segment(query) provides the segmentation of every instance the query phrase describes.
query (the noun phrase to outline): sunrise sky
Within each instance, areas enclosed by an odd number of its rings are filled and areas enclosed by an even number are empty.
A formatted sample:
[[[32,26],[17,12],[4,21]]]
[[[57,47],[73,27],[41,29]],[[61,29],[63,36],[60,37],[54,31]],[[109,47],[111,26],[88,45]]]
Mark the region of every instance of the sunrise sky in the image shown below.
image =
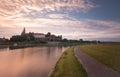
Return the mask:
[[[63,35],[63,38],[75,39],[79,39],[82,38],[86,40],[93,40],[112,41],[120,41],[120,0],[0,0],[0,38],[5,37],[9,38],[13,35],[19,35],[25,26],[28,33],[29,32],[34,32],[45,33],[50,32],[57,35]]]

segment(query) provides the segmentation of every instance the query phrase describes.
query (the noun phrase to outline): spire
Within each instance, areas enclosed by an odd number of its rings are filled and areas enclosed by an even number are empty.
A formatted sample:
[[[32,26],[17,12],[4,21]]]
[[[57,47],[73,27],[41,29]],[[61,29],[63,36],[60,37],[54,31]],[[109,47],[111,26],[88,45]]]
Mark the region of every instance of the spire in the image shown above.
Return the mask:
[[[24,26],[24,28],[21,34],[21,35],[25,35],[26,31]]]

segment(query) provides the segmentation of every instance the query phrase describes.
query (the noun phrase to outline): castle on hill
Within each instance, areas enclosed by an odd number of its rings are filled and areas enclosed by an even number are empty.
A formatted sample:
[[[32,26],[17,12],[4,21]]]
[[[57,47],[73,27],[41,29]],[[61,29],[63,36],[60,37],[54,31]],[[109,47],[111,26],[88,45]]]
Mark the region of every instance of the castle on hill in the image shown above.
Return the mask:
[[[21,36],[23,36],[27,38],[28,41],[31,37],[32,36],[35,40],[39,40],[50,41],[58,41],[62,40],[62,35],[55,36],[57,35],[52,34],[49,32],[46,34],[40,33],[36,33],[32,32],[26,33],[26,29],[24,28],[21,34]]]

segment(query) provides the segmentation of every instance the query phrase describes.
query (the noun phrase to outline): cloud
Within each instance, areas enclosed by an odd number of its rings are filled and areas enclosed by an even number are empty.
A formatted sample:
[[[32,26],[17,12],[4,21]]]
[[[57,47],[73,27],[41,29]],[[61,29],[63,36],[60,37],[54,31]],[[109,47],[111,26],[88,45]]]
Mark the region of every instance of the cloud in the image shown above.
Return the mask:
[[[65,19],[60,18],[61,16],[65,17],[64,15],[58,14],[53,14],[52,13],[51,18],[41,18],[37,19],[21,18],[9,20],[0,21],[0,28],[5,27],[6,29],[6,30],[2,30],[2,28],[0,31],[2,31],[8,33],[8,32],[6,32],[7,28],[10,28],[11,30],[10,32],[13,32],[12,36],[13,35],[14,35],[16,30],[15,28],[19,29],[19,33],[18,31],[16,34],[20,34],[20,32],[21,32],[23,27],[26,27],[27,28],[27,32],[31,31],[34,32],[38,32],[47,33],[49,31],[55,34],[59,34],[64,36],[65,37],[74,38],[72,39],[87,38],[103,38],[101,37],[108,38],[118,37],[120,36],[119,32],[120,34],[120,25],[119,27],[120,23],[119,22],[111,21],[96,20],[88,19],[72,20],[73,18],[69,17],[72,19],[71,20]],[[3,38],[2,34],[3,35],[5,34],[1,33],[0,33]],[[70,16],[66,16],[68,17]],[[5,25],[7,26],[4,26]]]
[[[13,35],[19,35],[21,32],[22,28],[18,27],[8,27],[4,26],[6,27],[1,27],[1,24],[0,26],[0,38],[4,37],[9,38]]]
[[[51,14],[49,15],[48,16],[48,17],[58,19],[62,19],[66,17],[68,17],[68,15],[66,14]]]
[[[24,16],[24,14],[26,15],[32,13],[31,15],[37,12],[41,13],[41,14],[46,12],[55,11],[60,11],[64,9],[67,11],[72,11],[74,10],[79,12],[80,11],[85,11],[90,10],[90,9],[95,7],[95,5],[91,2],[88,0],[0,0],[0,16],[7,17],[13,15],[17,15],[23,13]]]
[[[85,18],[77,19],[70,15],[69,12],[71,12],[71,11],[76,13],[81,12],[86,12],[97,6],[89,0],[0,0],[0,37],[6,36],[7,37],[11,37],[9,36],[20,34],[21,31],[23,27],[26,27],[28,32],[30,31],[37,32],[41,32],[46,33],[49,31],[55,34],[59,34],[64,36],[65,37],[74,38],[72,39],[87,38],[111,38],[115,37],[119,38],[120,36],[120,23],[118,22],[113,21],[97,20],[89,19]]]

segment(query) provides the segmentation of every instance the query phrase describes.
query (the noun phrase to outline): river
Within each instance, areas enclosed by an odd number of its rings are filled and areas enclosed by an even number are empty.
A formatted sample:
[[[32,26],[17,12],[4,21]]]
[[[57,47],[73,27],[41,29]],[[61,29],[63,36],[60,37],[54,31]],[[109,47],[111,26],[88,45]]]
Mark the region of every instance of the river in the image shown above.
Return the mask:
[[[43,46],[39,47],[34,47],[26,48],[16,49],[12,49],[12,50],[8,48],[0,48],[0,77],[48,77],[51,72],[52,71],[54,67],[56,62],[57,62],[61,55],[68,47],[60,47],[56,46],[52,47]]]

